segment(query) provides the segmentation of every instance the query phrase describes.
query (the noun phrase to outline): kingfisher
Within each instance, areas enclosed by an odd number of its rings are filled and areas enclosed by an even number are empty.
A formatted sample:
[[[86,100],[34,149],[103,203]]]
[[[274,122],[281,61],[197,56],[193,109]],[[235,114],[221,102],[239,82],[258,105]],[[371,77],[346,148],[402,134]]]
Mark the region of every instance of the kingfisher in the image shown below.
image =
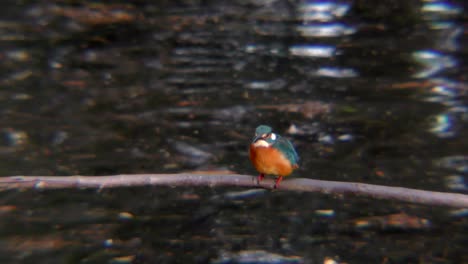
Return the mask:
[[[266,174],[275,175],[277,176],[274,187],[277,188],[284,177],[292,173],[293,170],[299,167],[298,164],[299,158],[297,153],[292,144],[288,139],[284,138],[277,134],[273,133],[272,128],[265,125],[261,125],[256,128],[254,137],[250,145],[249,153],[249,157],[256,170],[260,173],[258,177],[258,182],[262,181],[265,175]]]

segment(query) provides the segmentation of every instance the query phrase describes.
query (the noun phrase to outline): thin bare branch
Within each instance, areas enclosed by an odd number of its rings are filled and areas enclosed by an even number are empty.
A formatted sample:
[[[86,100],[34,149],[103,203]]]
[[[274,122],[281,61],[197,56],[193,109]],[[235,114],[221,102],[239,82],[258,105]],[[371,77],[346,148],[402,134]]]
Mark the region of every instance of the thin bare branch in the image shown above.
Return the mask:
[[[74,188],[107,188],[137,186],[206,186],[210,187],[223,186],[235,186],[255,188],[264,188],[271,189],[274,184],[273,179],[266,179],[259,184],[255,177],[247,175],[231,174],[219,174],[215,175],[207,174],[193,174],[184,173],[180,174],[136,174],[104,176],[22,176],[0,177],[0,190],[17,189],[51,189]],[[399,187],[394,187],[352,182],[327,181],[301,178],[291,178],[282,182],[277,190],[283,190],[307,192],[317,192],[334,195],[343,194],[349,194],[373,197],[373,198],[397,200],[414,203],[464,208],[468,208],[468,195],[456,193],[449,193],[429,191]]]

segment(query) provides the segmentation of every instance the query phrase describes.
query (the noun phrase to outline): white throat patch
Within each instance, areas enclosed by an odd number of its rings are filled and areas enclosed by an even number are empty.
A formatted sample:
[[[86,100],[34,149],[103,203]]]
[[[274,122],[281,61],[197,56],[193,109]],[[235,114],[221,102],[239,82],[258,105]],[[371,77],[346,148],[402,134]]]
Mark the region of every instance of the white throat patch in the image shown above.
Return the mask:
[[[254,147],[269,147],[270,145],[269,143],[262,139],[257,140],[254,144],[253,143]]]

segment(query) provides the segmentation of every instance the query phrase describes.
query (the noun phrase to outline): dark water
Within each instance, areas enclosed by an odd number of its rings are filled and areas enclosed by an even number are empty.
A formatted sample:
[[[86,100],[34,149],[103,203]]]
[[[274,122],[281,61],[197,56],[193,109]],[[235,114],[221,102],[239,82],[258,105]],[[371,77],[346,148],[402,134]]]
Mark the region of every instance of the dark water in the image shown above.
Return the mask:
[[[113,1],[86,3],[79,1],[5,1],[2,6],[0,24],[0,175],[104,175],[126,173],[155,173],[200,170],[229,170],[239,173],[256,174],[247,157],[247,147],[257,124],[268,124],[293,141],[301,157],[301,167],[293,176],[391,185],[443,191],[467,192],[468,144],[465,138],[467,117],[466,8],[461,1],[355,1],[245,1]],[[466,211],[352,197],[336,197],[317,194],[259,191],[230,188],[146,188],[95,190],[37,191],[9,191],[0,193],[0,259],[2,263],[272,263],[323,263],[327,257],[347,263],[468,263]],[[408,220],[391,224],[382,221],[398,214],[407,216]]]

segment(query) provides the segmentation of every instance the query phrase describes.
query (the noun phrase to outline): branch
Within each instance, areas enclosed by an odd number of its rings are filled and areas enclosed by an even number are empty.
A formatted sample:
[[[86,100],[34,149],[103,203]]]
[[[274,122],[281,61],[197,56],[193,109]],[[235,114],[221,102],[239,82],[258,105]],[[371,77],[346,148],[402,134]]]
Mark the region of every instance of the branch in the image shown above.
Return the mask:
[[[180,174],[136,174],[105,176],[22,176],[0,177],[0,190],[19,189],[29,188],[34,189],[90,188],[107,188],[137,186],[146,186],[150,185],[155,186],[206,186],[210,187],[225,186],[234,186],[254,188],[262,188],[271,189],[274,184],[273,179],[265,179],[259,185],[255,177],[247,175],[231,174],[221,174],[217,175],[209,174],[196,174],[182,173]],[[464,208],[468,208],[468,195],[452,193],[437,192],[406,188],[385,186],[352,182],[327,181],[301,178],[292,178],[282,182],[277,190],[283,190],[309,192],[318,192],[326,194],[350,194],[371,197],[381,199],[389,199],[422,204]]]

